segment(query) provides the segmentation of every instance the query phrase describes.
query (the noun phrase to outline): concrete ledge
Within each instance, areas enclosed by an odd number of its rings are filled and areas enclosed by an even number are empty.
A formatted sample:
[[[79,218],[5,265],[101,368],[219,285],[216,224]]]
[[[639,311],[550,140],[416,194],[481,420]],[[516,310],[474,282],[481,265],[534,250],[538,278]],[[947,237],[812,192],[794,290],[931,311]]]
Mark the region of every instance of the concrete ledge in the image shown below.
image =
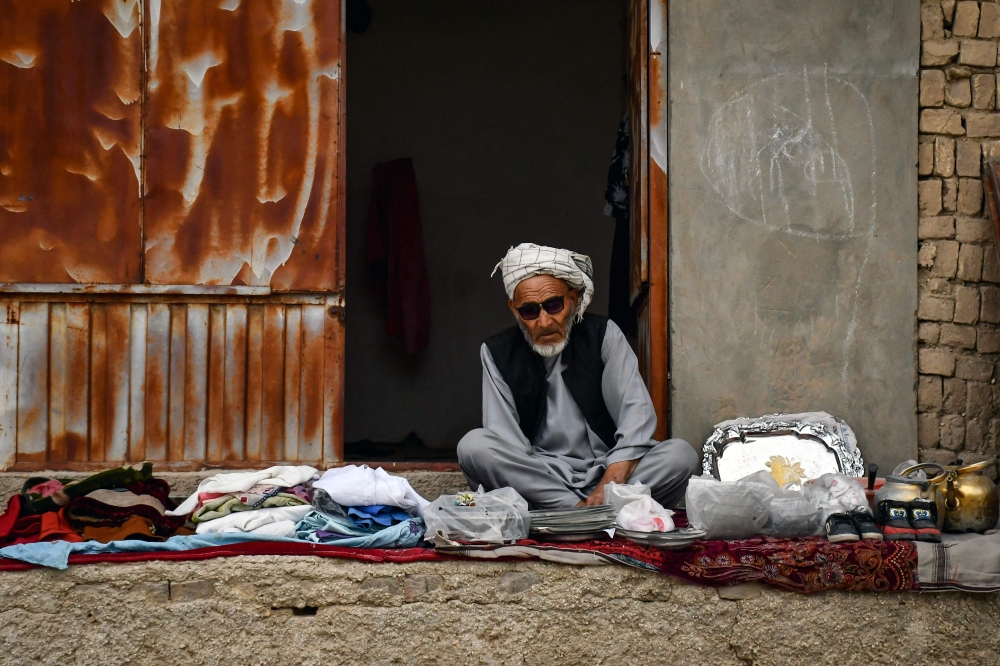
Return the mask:
[[[7,664],[315,664],[575,664],[579,663],[718,664],[855,664],[996,663],[1000,648],[1000,595],[888,593],[883,595],[831,593],[809,597],[756,586],[740,586],[723,592],[679,583],[666,577],[618,566],[576,567],[536,562],[511,563],[453,562],[388,565],[308,557],[288,558],[268,556],[218,559],[198,562],[158,562],[77,566],[65,571],[39,570],[0,573],[0,662]]]

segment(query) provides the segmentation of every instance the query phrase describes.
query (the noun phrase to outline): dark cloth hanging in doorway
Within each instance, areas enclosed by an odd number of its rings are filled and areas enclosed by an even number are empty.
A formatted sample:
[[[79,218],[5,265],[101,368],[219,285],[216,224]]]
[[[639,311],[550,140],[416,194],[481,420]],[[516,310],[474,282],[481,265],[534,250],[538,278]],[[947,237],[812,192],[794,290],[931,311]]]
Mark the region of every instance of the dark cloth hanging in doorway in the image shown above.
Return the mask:
[[[618,130],[612,161],[609,170],[605,198],[607,203],[604,210],[604,214],[613,218],[615,222],[609,281],[609,299],[608,310],[609,318],[616,323],[626,336],[637,332],[637,319],[635,308],[631,305],[630,280],[631,268],[629,198],[629,187],[628,172],[630,161],[629,153],[630,145],[628,115],[626,114]]]
[[[403,339],[406,351],[414,355],[429,345],[430,325],[430,294],[414,168],[410,157],[376,164],[372,172],[373,184],[366,243],[366,262],[371,270],[379,303],[386,308],[386,331],[388,335]]]

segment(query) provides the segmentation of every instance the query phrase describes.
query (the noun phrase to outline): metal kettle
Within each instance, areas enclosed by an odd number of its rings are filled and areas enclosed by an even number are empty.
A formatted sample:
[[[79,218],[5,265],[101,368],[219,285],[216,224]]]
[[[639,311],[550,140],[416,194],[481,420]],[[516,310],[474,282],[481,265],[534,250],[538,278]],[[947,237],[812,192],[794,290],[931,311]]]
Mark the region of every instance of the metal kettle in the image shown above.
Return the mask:
[[[927,481],[935,486],[943,500],[944,515],[943,530],[951,532],[984,532],[997,526],[1000,515],[1000,498],[996,484],[982,472],[999,461],[995,457],[978,463],[963,466],[959,460],[956,465],[945,468],[938,465],[927,463],[910,467],[901,473],[905,476],[919,469],[934,467],[945,472]],[[939,515],[942,508],[939,504]]]
[[[899,475],[887,475],[884,485],[875,492],[874,505],[876,509],[881,501],[888,500],[903,502],[909,502],[918,499],[934,501],[937,507],[938,523],[939,530],[943,527],[946,513],[945,500],[937,483],[946,480],[947,472],[944,467],[933,463],[922,463],[906,469]],[[908,475],[921,469],[934,470],[938,473],[935,477],[928,479],[911,478]]]

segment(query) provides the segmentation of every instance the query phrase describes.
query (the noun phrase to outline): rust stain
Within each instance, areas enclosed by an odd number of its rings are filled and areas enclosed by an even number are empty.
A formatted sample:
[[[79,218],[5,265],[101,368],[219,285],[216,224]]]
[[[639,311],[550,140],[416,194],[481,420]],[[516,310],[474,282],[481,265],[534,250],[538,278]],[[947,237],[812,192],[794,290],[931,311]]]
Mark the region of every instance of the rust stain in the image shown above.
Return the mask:
[[[281,290],[334,290],[337,285],[337,252],[340,180],[340,3],[321,0],[261,0],[253,2],[192,3],[177,0],[148,3],[149,48],[147,62],[147,145],[145,244],[146,281],[153,284],[268,285]]]
[[[128,283],[139,280],[139,242],[140,84],[142,53],[138,0],[87,0],[79,2],[60,0],[0,0],[0,257],[0,281],[59,283],[75,282]]]

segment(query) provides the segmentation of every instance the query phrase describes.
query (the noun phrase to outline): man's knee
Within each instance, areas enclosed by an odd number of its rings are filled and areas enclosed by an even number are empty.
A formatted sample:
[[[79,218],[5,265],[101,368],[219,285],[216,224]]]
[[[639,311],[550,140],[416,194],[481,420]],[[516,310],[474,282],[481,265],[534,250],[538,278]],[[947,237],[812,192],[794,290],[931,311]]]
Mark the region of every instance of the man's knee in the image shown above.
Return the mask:
[[[701,462],[693,447],[687,441],[680,439],[667,440],[667,442],[677,442],[676,451],[674,452],[675,460],[674,466],[685,480],[695,475],[700,474],[701,466]]]
[[[459,442],[457,448],[457,456],[460,466],[464,469],[475,468],[479,462],[489,457],[494,444],[495,437],[491,431],[480,428],[469,431]]]

